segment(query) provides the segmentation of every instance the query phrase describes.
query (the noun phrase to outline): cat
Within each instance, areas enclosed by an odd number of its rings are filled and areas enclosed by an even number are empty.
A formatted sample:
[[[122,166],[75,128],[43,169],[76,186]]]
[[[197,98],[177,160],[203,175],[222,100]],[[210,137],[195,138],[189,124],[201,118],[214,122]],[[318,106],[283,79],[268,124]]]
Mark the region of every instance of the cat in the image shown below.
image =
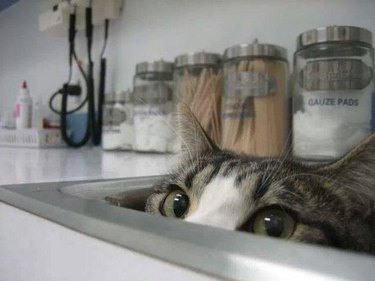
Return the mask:
[[[154,186],[154,192],[148,197],[145,208],[148,213],[181,219],[189,222],[296,241],[330,246],[375,254],[375,133],[369,137],[342,158],[332,163],[316,166],[310,166],[294,161],[288,157],[262,159],[233,153],[222,149],[210,139],[190,110],[180,105],[180,123],[184,149],[182,160],[178,167]]]

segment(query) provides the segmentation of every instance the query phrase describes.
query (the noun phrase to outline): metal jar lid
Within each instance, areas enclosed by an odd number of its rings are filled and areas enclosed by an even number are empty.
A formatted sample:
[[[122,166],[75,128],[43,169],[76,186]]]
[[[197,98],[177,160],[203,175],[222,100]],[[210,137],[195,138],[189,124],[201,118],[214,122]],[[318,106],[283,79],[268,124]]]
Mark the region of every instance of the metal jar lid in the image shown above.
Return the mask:
[[[160,72],[164,73],[168,72],[172,73],[173,69],[173,64],[172,62],[168,62],[161,60],[157,60],[159,61],[145,62],[141,62],[136,65],[136,74],[139,74],[151,72]]]
[[[188,53],[180,55],[175,58],[175,65],[176,67],[180,67],[192,65],[217,65],[220,63],[221,59],[221,55],[216,53],[207,53],[203,51],[202,52]]]
[[[114,96],[115,96],[115,101],[118,102],[125,102],[125,93],[126,95],[125,91],[117,91]]]
[[[123,102],[128,103],[126,102],[131,102],[133,97],[133,92],[129,89],[125,90],[127,91],[120,91],[116,92],[113,96],[115,101],[118,102]]]
[[[132,102],[133,98],[133,93],[131,89],[127,89],[124,94],[125,100],[125,102]]]
[[[276,45],[268,44],[259,44],[256,38],[252,44],[243,44],[235,45],[226,49],[224,52],[224,60],[228,60],[239,57],[257,56],[266,57],[271,57],[286,60],[287,58],[287,52],[285,48]]]
[[[314,44],[326,42],[355,42],[369,45],[370,47],[372,44],[372,33],[368,30],[363,28],[351,26],[327,26],[309,30],[300,34],[297,38],[297,50],[301,49],[307,46]]]
[[[125,103],[133,101],[132,100],[132,94],[133,94],[131,90],[129,89],[125,91],[119,91],[114,94],[115,101],[118,102],[125,102]]]

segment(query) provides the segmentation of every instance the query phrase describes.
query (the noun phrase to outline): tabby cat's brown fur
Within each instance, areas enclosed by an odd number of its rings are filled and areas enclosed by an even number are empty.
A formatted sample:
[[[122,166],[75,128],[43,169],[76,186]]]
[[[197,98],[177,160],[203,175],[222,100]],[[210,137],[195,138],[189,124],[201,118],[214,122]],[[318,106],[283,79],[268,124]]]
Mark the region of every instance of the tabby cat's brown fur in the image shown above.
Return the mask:
[[[333,163],[317,167],[307,166],[289,159],[257,159],[222,150],[207,137],[198,122],[186,108],[180,107],[183,113],[180,122],[183,128],[182,135],[186,152],[179,167],[155,186],[155,193],[150,196],[147,202],[146,212],[162,215],[161,206],[169,193],[174,190],[180,190],[186,194],[190,201],[188,209],[182,218],[188,221],[236,230],[244,230],[246,225],[258,211],[271,206],[276,206],[291,213],[295,221],[293,233],[287,238],[291,240],[328,245],[340,248],[375,253],[375,135],[371,136],[341,159]]]

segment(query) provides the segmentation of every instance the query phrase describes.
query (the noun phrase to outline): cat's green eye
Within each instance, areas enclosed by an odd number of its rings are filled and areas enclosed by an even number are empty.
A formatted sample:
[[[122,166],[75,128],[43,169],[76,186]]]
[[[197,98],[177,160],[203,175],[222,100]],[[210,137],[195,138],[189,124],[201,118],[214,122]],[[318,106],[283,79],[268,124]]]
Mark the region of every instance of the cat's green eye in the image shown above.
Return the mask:
[[[274,237],[282,238],[286,239],[290,237],[294,231],[295,227],[295,222],[293,218],[285,211],[279,208],[271,208],[269,209],[265,209],[257,213],[253,221],[252,228],[252,233],[256,234]]]
[[[174,217],[179,218],[183,216],[186,212],[188,210],[189,204],[189,199],[185,192],[178,190],[177,190],[168,194],[163,203],[161,207],[162,212],[165,216],[170,217]]]

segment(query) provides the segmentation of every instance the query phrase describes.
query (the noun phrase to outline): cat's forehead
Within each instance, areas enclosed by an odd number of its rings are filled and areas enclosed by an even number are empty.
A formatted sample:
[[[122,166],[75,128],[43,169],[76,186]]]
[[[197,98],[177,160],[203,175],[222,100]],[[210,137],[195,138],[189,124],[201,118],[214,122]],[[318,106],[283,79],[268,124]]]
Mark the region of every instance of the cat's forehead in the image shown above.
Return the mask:
[[[281,175],[289,173],[293,170],[289,162],[278,159],[264,159],[251,157],[243,155],[239,155],[229,152],[223,151],[219,153],[213,153],[203,154],[183,162],[175,172],[176,176],[181,180],[184,180],[184,184],[188,187],[190,187],[195,177],[200,175],[206,177],[208,181],[211,181],[215,176],[220,175],[224,177],[235,176],[239,182],[242,178],[251,174],[276,174],[276,172]]]
[[[164,192],[169,189],[180,188],[184,190],[189,196],[192,202],[200,201],[204,198],[209,198],[210,205],[222,198],[229,205],[245,204],[248,212],[252,208],[265,206],[274,204],[288,206],[292,203],[300,206],[304,205],[304,195],[301,191],[305,186],[299,186],[299,182],[294,180],[296,169],[292,163],[279,159],[260,159],[223,152],[212,154],[202,155],[193,159],[183,162],[178,169],[167,178],[165,182],[161,185],[159,191]],[[233,200],[228,200],[231,195]]]

